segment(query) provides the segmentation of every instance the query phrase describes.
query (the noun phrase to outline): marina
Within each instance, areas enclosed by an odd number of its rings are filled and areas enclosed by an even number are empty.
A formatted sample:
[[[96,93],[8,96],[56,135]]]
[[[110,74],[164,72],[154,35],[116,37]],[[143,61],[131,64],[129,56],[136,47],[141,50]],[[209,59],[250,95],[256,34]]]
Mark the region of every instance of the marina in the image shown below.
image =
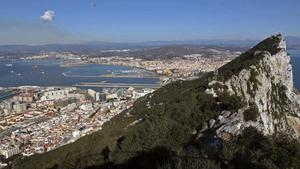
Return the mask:
[[[4,65],[12,63],[10,59],[0,59],[0,86],[3,87],[32,86],[70,86],[84,82],[95,83],[105,81],[108,83],[143,84],[157,84],[160,80],[158,76],[152,72],[148,72],[144,70],[140,71],[135,70],[136,68],[129,67],[125,66],[116,66],[92,64],[88,64],[84,65],[69,67],[61,67],[60,64],[61,60],[50,59],[46,60],[36,60],[32,61],[20,60],[14,60],[13,67],[8,67]]]

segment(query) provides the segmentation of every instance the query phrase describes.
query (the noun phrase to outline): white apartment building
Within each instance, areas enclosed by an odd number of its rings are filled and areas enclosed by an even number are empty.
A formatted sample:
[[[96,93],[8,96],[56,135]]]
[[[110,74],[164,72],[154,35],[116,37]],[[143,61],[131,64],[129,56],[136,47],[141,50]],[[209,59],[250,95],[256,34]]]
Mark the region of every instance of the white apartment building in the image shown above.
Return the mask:
[[[2,149],[0,153],[6,158],[8,158],[19,153],[20,153],[20,151],[18,147],[14,147],[12,148],[8,148],[3,150]]]
[[[66,97],[69,93],[70,92],[76,90],[76,88],[70,87],[72,88],[68,88],[54,89],[49,91],[45,91],[43,94],[43,95],[40,100],[42,101],[53,100],[61,99]]]

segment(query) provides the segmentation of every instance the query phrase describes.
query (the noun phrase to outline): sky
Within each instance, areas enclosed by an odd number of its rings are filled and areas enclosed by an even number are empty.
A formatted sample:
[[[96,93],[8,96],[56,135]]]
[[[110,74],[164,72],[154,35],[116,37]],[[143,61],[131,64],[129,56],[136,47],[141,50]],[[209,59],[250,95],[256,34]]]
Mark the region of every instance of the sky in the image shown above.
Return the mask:
[[[287,35],[300,37],[300,0],[0,0],[0,44],[37,44],[60,43],[80,43],[92,41],[113,42],[134,42],[168,40],[190,40],[203,39],[258,40],[268,36],[277,32],[281,32]]]

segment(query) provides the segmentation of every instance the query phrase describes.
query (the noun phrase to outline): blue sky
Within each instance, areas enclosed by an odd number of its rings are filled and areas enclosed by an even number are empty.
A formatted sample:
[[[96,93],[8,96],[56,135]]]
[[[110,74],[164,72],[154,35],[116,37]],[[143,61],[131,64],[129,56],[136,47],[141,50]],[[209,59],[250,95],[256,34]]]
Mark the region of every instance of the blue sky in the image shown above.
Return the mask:
[[[300,0],[191,0],[0,0],[0,44],[34,44],[57,43],[77,43],[89,41],[132,42],[143,41],[166,40],[216,39],[261,39],[276,32],[282,32],[287,35],[300,36]],[[42,21],[40,17],[49,10],[54,12],[53,20]]]

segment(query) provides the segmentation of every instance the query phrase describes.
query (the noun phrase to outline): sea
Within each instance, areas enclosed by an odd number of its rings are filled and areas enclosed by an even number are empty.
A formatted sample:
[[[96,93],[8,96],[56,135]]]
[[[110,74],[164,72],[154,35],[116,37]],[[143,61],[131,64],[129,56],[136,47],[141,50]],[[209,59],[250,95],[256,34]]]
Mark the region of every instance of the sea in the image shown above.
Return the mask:
[[[293,70],[294,86],[299,90],[300,90],[300,50],[289,50],[289,53],[291,57],[291,61]]]
[[[114,78],[98,77],[98,76],[110,74],[113,72],[118,72],[116,73],[134,71],[136,68],[124,66],[116,66],[93,64],[88,64],[69,67],[61,67],[60,65],[62,61],[53,59],[54,60],[6,60],[2,59],[0,62],[0,87],[6,87],[29,86],[71,86],[83,82],[96,82],[119,83],[127,83],[152,84],[159,83],[159,78],[118,78]],[[71,75],[66,77],[64,74]],[[8,65],[12,63],[12,66],[8,66]],[[145,73],[151,73],[150,71]]]
[[[132,67],[90,64],[68,67],[60,67],[61,60],[35,60],[31,61],[23,60],[10,60],[0,59],[0,87],[32,86],[71,86],[83,82],[96,82],[119,83],[127,83],[152,84],[159,83],[159,78],[114,78],[96,77],[98,76],[114,72],[131,71],[135,68]],[[290,50],[289,53],[291,57],[291,61],[293,68],[293,75],[295,87],[300,90],[300,50]],[[74,76],[64,77],[63,73]],[[11,64],[13,61],[12,67],[6,66],[7,64]]]

